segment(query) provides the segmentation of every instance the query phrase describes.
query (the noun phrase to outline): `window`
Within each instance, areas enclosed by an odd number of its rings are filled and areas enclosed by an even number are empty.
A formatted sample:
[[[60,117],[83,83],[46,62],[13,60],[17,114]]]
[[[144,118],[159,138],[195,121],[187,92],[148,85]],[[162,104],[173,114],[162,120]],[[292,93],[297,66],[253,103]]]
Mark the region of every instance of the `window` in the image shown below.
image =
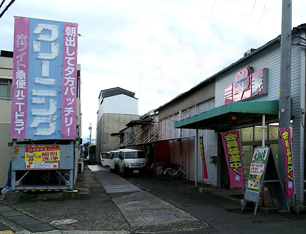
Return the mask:
[[[12,81],[7,79],[0,79],[0,98],[11,98],[12,96]]]
[[[245,128],[241,129],[241,138],[242,142],[246,142],[253,141],[253,127],[247,127],[249,128]]]
[[[125,159],[130,159],[141,158],[145,158],[145,155],[143,151],[135,151],[131,152],[125,152]]]

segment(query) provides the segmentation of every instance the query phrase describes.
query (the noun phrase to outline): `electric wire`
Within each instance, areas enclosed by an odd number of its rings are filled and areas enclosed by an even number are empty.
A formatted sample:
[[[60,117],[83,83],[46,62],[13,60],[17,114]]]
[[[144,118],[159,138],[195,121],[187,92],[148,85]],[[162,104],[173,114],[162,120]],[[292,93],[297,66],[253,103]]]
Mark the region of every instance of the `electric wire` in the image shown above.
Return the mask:
[[[6,0],[2,0],[1,5],[0,3],[0,8],[1,8],[5,1]]]
[[[252,13],[253,11],[254,13],[254,11],[256,4],[256,0],[254,2]]]
[[[14,2],[16,0],[11,0],[10,2],[5,8],[0,15],[0,19],[4,14],[10,7]],[[5,1],[6,0],[3,0],[1,4],[1,7]]]

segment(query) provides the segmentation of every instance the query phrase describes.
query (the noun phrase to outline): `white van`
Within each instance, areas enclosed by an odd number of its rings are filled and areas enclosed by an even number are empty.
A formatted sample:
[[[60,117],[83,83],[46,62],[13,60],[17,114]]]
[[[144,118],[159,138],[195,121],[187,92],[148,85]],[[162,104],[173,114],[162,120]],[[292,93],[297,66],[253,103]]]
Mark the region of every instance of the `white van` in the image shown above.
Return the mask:
[[[111,158],[114,159],[114,171],[117,173],[119,173],[119,156],[120,150],[113,150],[115,151],[110,151]]]
[[[100,153],[100,156],[101,164],[104,168],[106,166],[110,167],[110,171],[113,172],[119,173],[119,154],[120,150],[113,150],[115,151],[104,152]]]
[[[129,149],[121,149],[119,155],[119,170],[120,174],[124,176],[128,173],[138,174],[142,173],[146,173],[147,169],[147,159],[143,150]]]

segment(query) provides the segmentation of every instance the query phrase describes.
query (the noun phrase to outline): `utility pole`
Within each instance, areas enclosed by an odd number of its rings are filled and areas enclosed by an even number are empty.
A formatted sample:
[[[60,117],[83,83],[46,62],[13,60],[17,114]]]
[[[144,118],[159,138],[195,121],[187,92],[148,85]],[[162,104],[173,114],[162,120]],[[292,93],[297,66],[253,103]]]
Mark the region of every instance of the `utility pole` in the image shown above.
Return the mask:
[[[92,131],[91,133],[92,129],[92,125],[91,122],[89,128],[90,132],[89,143],[89,147],[91,144],[91,137]]]
[[[292,0],[282,0],[282,9],[281,44],[281,57],[280,78],[279,101],[279,129],[290,127],[291,111],[291,46],[292,14]],[[280,176],[284,184],[286,183],[286,172],[287,174],[286,166],[286,162],[285,155],[283,149],[281,138],[279,136],[278,145],[278,165]],[[287,208],[285,202],[278,202],[278,208],[284,210]]]

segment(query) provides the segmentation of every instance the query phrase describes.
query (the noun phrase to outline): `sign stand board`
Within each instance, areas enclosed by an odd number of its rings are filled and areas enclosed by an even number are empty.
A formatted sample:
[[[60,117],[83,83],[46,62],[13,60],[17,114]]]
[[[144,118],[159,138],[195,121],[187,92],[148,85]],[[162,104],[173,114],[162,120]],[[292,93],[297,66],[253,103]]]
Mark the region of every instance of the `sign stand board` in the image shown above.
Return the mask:
[[[252,201],[256,203],[255,209],[253,214],[256,215],[257,211],[263,183],[267,185],[272,202],[274,206],[273,198],[279,201],[283,200],[286,203],[289,214],[290,210],[288,203],[286,201],[285,195],[276,162],[272,149],[269,147],[264,147],[262,148],[255,148],[250,168],[250,171],[245,192],[242,210],[243,211],[245,207],[246,201]]]

